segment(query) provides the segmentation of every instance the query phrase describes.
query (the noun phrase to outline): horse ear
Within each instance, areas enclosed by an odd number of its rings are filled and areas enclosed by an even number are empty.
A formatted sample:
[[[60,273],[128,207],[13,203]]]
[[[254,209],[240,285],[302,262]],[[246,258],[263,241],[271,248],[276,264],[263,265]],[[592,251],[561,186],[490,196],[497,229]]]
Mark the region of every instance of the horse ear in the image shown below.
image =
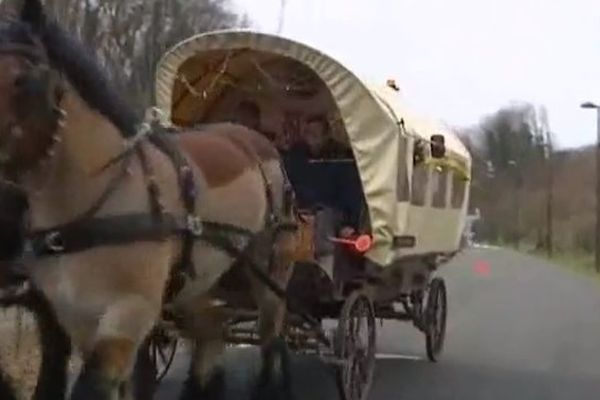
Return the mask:
[[[41,0],[23,0],[23,5],[21,10],[20,15],[21,20],[29,24],[36,32],[40,32],[45,25],[46,21],[46,17],[44,9]]]

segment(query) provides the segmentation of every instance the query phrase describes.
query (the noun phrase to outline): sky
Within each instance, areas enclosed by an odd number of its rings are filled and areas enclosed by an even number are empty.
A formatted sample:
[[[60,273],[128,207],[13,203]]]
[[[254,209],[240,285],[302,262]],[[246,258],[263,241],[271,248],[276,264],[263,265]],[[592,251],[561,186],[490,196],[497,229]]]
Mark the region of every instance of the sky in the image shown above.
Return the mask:
[[[600,102],[600,0],[286,0],[282,35],[311,45],[335,58],[363,78],[382,83],[389,78],[395,78],[406,100],[419,112],[453,126],[466,127],[476,124],[483,117],[510,103],[525,101],[547,108],[550,127],[560,147],[574,147],[594,143],[596,136],[596,113],[592,110],[583,110],[578,106],[584,101]],[[256,30],[277,33],[281,0],[230,0],[234,7],[248,15]]]

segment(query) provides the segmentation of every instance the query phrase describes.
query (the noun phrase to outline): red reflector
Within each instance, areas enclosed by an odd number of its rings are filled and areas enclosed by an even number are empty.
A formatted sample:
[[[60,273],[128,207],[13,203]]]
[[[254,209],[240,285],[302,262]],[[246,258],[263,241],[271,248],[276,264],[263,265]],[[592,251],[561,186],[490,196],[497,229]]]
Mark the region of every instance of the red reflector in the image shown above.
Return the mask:
[[[372,240],[370,236],[368,235],[362,235],[355,239],[354,244],[355,250],[361,253],[365,253],[366,252],[370,249],[372,244]]]
[[[344,244],[350,246],[352,250],[353,250],[359,253],[365,253],[371,248],[372,244],[372,238],[368,235],[361,235],[354,239],[334,238],[329,239],[335,243]]]

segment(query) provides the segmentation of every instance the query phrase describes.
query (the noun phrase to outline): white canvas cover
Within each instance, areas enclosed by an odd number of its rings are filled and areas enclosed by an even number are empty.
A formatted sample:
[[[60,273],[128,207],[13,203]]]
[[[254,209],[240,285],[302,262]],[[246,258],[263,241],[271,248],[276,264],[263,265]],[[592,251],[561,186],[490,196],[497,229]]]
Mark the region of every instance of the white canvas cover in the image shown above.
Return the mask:
[[[257,57],[266,62],[279,58],[294,60],[311,69],[326,86],[335,104],[357,164],[370,218],[374,244],[367,257],[378,264],[385,266],[391,263],[394,256],[392,249],[397,216],[397,173],[399,162],[406,162],[405,157],[399,150],[399,139],[401,135],[415,135],[429,142],[431,134],[444,134],[449,160],[457,162],[467,176],[470,170],[470,155],[455,135],[441,127],[412,115],[402,103],[399,94],[387,86],[369,87],[340,63],[317,50],[301,43],[278,36],[250,31],[228,30],[197,35],[178,44],[165,54],[158,66],[155,86],[157,106],[165,113],[168,120],[177,125],[191,122],[191,114],[205,112],[217,100],[224,85],[216,83],[215,78],[224,76],[219,66],[224,65],[231,71],[231,80],[252,67],[252,57]]]

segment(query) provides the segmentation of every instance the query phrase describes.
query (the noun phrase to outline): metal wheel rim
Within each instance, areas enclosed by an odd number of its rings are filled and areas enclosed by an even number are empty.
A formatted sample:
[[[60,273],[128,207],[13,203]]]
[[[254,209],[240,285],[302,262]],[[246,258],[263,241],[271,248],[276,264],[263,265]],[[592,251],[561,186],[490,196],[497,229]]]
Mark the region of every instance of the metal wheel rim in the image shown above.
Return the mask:
[[[156,377],[156,381],[159,382],[165,377],[171,366],[174,360],[178,342],[176,338],[172,338],[163,333],[159,332],[153,335],[150,344],[149,349],[151,362],[154,365]]]
[[[432,361],[437,361],[443,349],[445,336],[447,312],[447,297],[445,285],[443,280],[439,278],[435,278],[432,282],[427,302],[427,320],[426,339],[428,358]]]
[[[368,296],[355,291],[346,301],[339,318],[336,342],[336,354],[338,358],[344,361],[338,372],[339,383],[345,400],[367,400],[374,374],[375,360],[375,347],[376,341],[374,312],[372,303]]]

